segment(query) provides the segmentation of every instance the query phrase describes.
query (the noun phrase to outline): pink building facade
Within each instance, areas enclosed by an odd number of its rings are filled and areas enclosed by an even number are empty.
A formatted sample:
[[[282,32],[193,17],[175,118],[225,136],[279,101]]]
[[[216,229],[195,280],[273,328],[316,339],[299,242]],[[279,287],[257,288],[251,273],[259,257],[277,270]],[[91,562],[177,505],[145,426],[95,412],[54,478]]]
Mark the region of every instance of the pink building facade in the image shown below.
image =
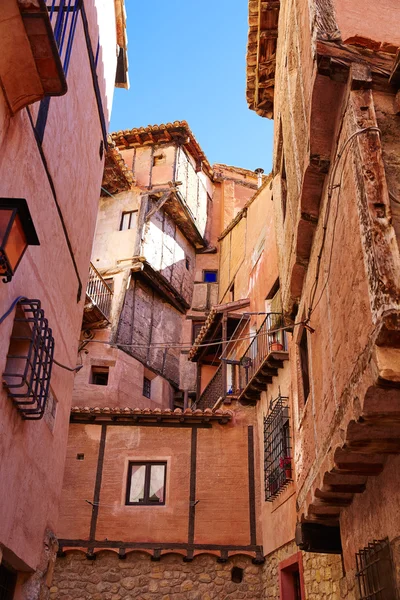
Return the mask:
[[[57,547],[56,531],[64,465],[74,374],[92,240],[95,226],[112,98],[117,73],[117,85],[127,86],[126,63],[125,15],[122,1],[49,2],[5,0],[0,7],[0,78],[1,82],[0,101],[0,210],[15,198],[25,199],[39,244],[28,247],[10,281],[1,284],[0,303],[2,316],[11,310],[1,323],[0,362],[3,384],[0,394],[0,592],[4,598],[40,598],[51,579],[51,568]],[[16,387],[25,368],[28,375],[24,384]],[[120,49],[118,58],[116,52],[117,43]]]

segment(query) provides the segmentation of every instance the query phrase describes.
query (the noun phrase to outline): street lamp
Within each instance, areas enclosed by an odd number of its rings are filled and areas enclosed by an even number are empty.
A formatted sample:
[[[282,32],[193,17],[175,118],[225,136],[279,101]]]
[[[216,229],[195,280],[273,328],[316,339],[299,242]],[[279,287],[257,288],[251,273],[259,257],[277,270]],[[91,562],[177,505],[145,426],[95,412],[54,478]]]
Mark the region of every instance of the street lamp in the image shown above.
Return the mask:
[[[0,276],[4,276],[2,281],[6,283],[10,282],[28,245],[40,245],[31,217],[26,200],[18,198],[0,198]]]

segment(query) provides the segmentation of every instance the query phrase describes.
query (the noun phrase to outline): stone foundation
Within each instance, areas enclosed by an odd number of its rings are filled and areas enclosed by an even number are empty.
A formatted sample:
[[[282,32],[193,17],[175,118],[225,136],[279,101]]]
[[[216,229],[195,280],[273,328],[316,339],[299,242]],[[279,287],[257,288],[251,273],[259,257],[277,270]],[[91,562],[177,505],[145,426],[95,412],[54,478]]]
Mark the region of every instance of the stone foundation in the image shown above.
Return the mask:
[[[302,552],[305,595],[307,600],[342,600],[340,589],[340,583],[342,576],[342,564],[340,555],[335,555],[308,553]],[[263,583],[263,600],[280,600],[279,563],[298,553],[298,548],[293,541],[267,556],[262,575]]]
[[[133,552],[127,554],[126,560],[120,560],[117,554],[111,551],[101,551],[95,561],[89,561],[83,552],[71,551],[63,558],[57,559],[52,586],[50,590],[50,600],[212,600],[230,599],[235,600],[255,600],[262,597],[262,576],[263,566],[253,565],[250,557],[241,555],[229,559],[227,563],[218,563],[215,556],[205,555],[198,556],[191,562],[183,562],[182,556],[174,554],[164,555],[159,562],[152,562],[149,556],[143,553]],[[235,566],[243,569],[243,579],[241,583],[232,582],[232,568]]]

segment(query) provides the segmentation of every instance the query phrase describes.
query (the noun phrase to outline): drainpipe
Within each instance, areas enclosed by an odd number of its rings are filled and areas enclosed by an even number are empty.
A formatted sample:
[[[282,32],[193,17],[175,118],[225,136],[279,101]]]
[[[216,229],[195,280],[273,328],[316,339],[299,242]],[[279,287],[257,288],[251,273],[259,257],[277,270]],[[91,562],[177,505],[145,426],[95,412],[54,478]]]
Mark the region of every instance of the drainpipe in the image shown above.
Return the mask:
[[[264,172],[264,169],[260,168],[256,168],[258,169],[255,169],[255,173],[257,174],[258,178],[258,187],[259,189],[262,185],[262,176]]]

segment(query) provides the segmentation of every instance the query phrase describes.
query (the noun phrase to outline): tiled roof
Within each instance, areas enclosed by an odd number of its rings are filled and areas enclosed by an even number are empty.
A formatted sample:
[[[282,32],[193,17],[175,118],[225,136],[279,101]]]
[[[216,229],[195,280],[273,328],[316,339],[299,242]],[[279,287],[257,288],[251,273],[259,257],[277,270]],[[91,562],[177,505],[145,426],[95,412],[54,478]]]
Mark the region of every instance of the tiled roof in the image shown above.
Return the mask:
[[[120,149],[131,148],[146,145],[152,145],[173,142],[183,144],[196,161],[201,162],[204,169],[211,178],[212,176],[212,168],[199,144],[186,121],[174,121],[173,123],[169,123],[157,125],[152,125],[115,132],[111,134],[112,139]]]
[[[192,360],[196,355],[199,349],[199,345],[200,345],[205,337],[217,314],[217,310],[211,309],[204,324],[201,328],[188,354],[188,360]]]
[[[215,421],[224,424],[231,420],[233,416],[233,412],[229,410],[224,410],[220,409],[212,410],[208,408],[204,410],[188,408],[184,410],[178,408],[174,410],[168,409],[133,408],[85,407],[75,406],[71,408],[71,421],[83,420],[91,422],[99,420],[110,420],[114,421],[127,420],[134,422],[163,422],[167,421],[184,422],[204,422]]]
[[[114,194],[131,189],[135,183],[135,181],[132,170],[128,167],[119,150],[109,137],[109,147],[106,154],[102,185],[109,193]],[[106,195],[103,191],[101,195]]]

